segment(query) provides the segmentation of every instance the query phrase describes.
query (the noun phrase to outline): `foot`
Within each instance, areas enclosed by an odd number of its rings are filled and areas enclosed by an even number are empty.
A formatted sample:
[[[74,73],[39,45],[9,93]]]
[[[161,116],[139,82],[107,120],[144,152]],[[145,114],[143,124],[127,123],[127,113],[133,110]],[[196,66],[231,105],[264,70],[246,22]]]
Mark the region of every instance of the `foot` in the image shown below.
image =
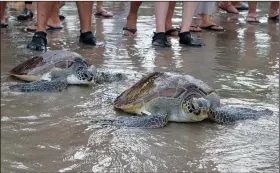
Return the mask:
[[[246,21],[247,23],[256,24],[260,23],[259,19],[254,15],[249,15],[249,13],[246,19]]]
[[[32,19],[34,14],[33,13],[32,11],[27,9],[28,8],[24,8],[23,13],[18,16],[17,15],[17,20],[23,20]]]
[[[40,32],[36,32],[33,37],[31,42],[27,45],[27,49],[28,48],[32,50],[40,50],[38,51],[46,50],[47,42],[47,37],[46,39],[47,34],[44,32],[38,31]]]
[[[233,6],[230,4],[228,4],[220,3],[218,7],[223,10],[229,13],[239,14],[238,10]]]
[[[113,14],[112,13],[105,10],[102,11],[94,13],[96,14],[94,15],[98,16],[109,17],[113,17]]]
[[[154,31],[154,35],[152,39],[152,44],[153,46],[166,47],[171,47],[171,44],[167,38],[166,34],[164,32],[160,32],[156,33]]]
[[[183,32],[179,34],[180,39],[179,40],[180,44],[184,44],[188,46],[195,47],[200,47],[204,46],[204,44],[200,42],[193,37],[192,36],[190,32],[189,31],[187,32]]]
[[[203,29],[213,31],[224,31],[225,29],[221,26],[219,26],[215,24],[209,24],[211,25],[199,26]]]
[[[135,37],[136,35],[137,29],[136,28],[132,28],[124,27],[123,30],[123,35],[127,36],[131,36]]]
[[[125,27],[123,29],[123,35],[128,36],[130,36],[135,37],[137,34],[137,30],[136,26],[137,22],[137,15],[133,14],[129,14],[127,18],[127,22]]]
[[[95,46],[96,44],[96,39],[92,32],[91,31],[87,32],[81,33],[79,40],[80,42],[88,45],[92,45]]]
[[[197,26],[191,25],[189,29],[191,33],[192,32],[202,32],[202,29],[201,28]]]
[[[64,28],[61,26],[54,26],[47,24],[46,29],[48,31],[60,30]],[[27,27],[27,31],[32,32],[36,32],[37,28],[37,24],[32,25],[34,26],[29,26]]]

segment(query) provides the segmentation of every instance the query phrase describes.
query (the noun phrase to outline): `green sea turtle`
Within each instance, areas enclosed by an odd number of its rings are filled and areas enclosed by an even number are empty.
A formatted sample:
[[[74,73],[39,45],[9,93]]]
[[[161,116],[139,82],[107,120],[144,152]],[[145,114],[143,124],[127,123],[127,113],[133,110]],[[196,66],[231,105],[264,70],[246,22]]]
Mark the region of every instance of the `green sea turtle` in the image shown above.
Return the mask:
[[[151,74],[141,79],[141,80],[124,92],[114,100],[113,105],[116,108],[135,115],[141,115],[143,116],[125,117],[117,119],[105,119],[96,121],[92,121],[102,125],[126,126],[131,127],[156,128],[165,126],[169,121],[178,122],[194,122],[201,121],[205,119],[209,119],[215,122],[230,124],[242,119],[255,119],[265,115],[271,115],[273,112],[267,109],[261,110],[255,110],[250,108],[236,107],[220,107],[220,98],[216,91],[200,80],[188,75],[177,75],[166,73],[155,72]]]
[[[77,53],[64,50],[55,50],[53,51],[49,51],[37,56],[31,58],[12,69],[9,74],[20,79],[31,82],[32,83],[19,84],[13,85],[8,87],[13,91],[24,92],[49,92],[60,91],[67,87],[68,84],[89,84],[107,82],[111,82],[120,80],[124,76],[120,73],[114,73],[98,72],[94,66],[87,63],[82,56]]]

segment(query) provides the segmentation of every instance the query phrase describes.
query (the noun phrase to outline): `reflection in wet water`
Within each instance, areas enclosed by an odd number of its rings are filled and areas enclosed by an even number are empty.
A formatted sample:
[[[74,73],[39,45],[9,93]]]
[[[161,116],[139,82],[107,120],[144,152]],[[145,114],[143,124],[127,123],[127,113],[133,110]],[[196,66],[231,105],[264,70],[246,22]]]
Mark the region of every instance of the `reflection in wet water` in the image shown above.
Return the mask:
[[[241,12],[238,20],[234,20],[235,16],[221,12],[215,15],[215,21],[227,30],[222,33],[216,33],[204,31],[195,35],[201,38],[207,46],[201,49],[182,47],[178,44],[178,37],[170,38],[173,46],[168,49],[155,49],[151,47],[151,39],[155,26],[152,3],[146,1],[139,11],[139,18],[137,26],[138,34],[134,39],[122,36],[122,31],[129,8],[128,2],[104,2],[105,9],[112,10],[115,15],[112,19],[93,18],[94,28],[99,45],[93,48],[78,44],[79,21],[74,3],[69,2],[61,10],[67,17],[63,25],[65,29],[60,32],[48,32],[49,50],[62,49],[74,51],[86,57],[89,62],[104,70],[127,73],[128,79],[117,83],[96,85],[91,87],[70,86],[64,91],[60,93],[32,93],[26,94],[10,92],[6,86],[22,82],[4,75],[13,67],[39,52],[28,51],[24,47],[33,34],[25,32],[24,28],[33,22],[17,22],[15,16],[21,11],[9,11],[9,30],[1,30],[1,132],[2,163],[1,172],[29,171],[67,172],[71,171],[80,172],[135,172],[181,172],[185,171],[206,172],[278,172],[279,127],[279,26],[267,21],[265,17],[261,18],[262,24],[255,26],[246,24],[244,20],[247,11]],[[170,123],[166,128],[158,129],[116,128],[112,127],[102,128],[97,125],[89,124],[89,120],[96,120],[102,118],[113,118],[117,116],[126,114],[113,109],[111,103],[119,94],[146,74],[155,71],[169,71],[185,74],[189,74],[204,81],[217,90],[222,97],[221,101],[223,105],[242,105],[273,109],[275,113],[272,117],[255,120],[246,120],[233,125],[220,125],[208,122],[192,123],[188,124],[180,123]],[[178,2],[173,21],[175,27],[180,24],[181,7]],[[260,3],[259,8],[267,10],[267,3]],[[263,16],[267,11],[263,10],[258,13]]]

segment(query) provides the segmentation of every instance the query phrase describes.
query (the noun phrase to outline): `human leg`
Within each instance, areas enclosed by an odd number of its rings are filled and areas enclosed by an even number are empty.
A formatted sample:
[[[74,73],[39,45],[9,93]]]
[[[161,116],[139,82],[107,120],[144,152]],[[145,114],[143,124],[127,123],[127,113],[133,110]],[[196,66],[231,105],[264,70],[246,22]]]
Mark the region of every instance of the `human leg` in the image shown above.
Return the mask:
[[[92,31],[92,25],[91,27],[92,21],[92,12],[93,2],[91,1],[77,1],[76,4],[77,4],[80,21],[80,25],[81,29],[80,31],[81,33],[79,41],[85,44],[94,45],[96,45],[96,39],[93,34]]]
[[[130,9],[129,13],[127,17],[127,21],[126,25],[123,29],[123,34],[127,36],[136,36],[137,28],[136,30],[137,18],[137,13],[139,8],[142,3],[142,1],[131,1],[130,4]]]

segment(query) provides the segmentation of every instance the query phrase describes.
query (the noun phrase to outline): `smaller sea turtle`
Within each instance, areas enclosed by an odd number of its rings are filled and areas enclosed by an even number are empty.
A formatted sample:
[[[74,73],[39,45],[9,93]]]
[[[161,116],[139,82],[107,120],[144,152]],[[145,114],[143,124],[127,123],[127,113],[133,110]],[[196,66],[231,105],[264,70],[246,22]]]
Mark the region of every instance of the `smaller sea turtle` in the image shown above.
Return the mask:
[[[141,115],[143,116],[131,117],[124,117],[117,119],[105,119],[96,121],[92,121],[102,125],[126,126],[131,127],[156,128],[165,126],[169,121],[178,122],[194,122],[201,121],[205,119],[209,119],[215,122],[229,124],[234,123],[238,120],[249,119],[255,119],[265,115],[270,115],[274,112],[268,109],[260,110],[255,110],[250,108],[236,107],[220,107],[220,98],[214,90],[206,84],[200,80],[188,75],[176,75],[165,73],[155,72],[151,74],[141,79],[141,80],[117,97],[113,103],[114,107],[135,115]]]
[[[98,72],[94,66],[87,63],[82,56],[77,53],[64,50],[55,50],[46,52],[38,56],[33,57],[12,69],[9,74],[20,79],[31,82],[32,83],[19,84],[13,85],[8,87],[13,91],[24,92],[49,92],[60,91],[67,87],[68,84],[89,84],[107,82],[111,82],[121,80],[124,76],[120,73],[114,73]]]

